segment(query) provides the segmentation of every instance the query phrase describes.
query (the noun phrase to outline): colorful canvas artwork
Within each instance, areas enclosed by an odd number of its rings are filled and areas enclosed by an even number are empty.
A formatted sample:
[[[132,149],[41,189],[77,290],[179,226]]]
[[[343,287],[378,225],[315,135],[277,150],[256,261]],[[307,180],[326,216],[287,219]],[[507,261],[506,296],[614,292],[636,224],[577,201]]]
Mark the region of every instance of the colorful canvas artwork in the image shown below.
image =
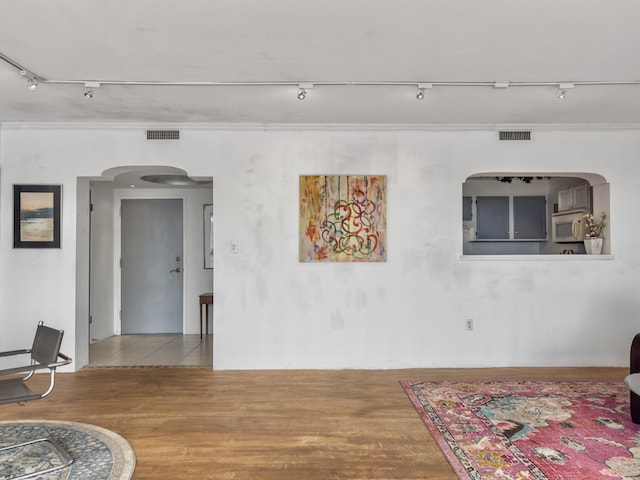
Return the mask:
[[[300,233],[299,262],[386,262],[386,175],[316,175],[300,177]]]

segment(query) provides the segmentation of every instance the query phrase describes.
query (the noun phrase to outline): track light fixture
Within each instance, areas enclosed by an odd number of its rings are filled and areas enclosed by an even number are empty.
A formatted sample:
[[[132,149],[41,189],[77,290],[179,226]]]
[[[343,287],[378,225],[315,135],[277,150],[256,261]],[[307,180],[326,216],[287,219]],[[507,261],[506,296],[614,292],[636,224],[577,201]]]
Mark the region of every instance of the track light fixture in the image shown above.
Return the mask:
[[[430,89],[434,86],[433,85],[429,83],[418,83],[417,85],[417,89],[416,98],[420,100],[424,99],[425,88],[426,89]]]
[[[35,92],[40,82],[44,81],[42,78],[30,71],[24,68],[20,67],[19,74],[26,78],[27,78],[27,89],[32,92]],[[0,56],[5,62],[4,56]]]
[[[304,100],[311,89],[318,85],[322,87],[356,87],[363,86],[396,87],[417,86],[416,98],[420,100],[425,99],[425,90],[434,87],[475,88],[494,88],[498,89],[531,88],[549,89],[551,87],[557,87],[556,97],[563,100],[569,90],[577,86],[590,86],[609,87],[632,86],[640,87],[640,80],[601,80],[597,81],[583,80],[576,80],[571,83],[562,83],[550,80],[546,81],[510,81],[506,80],[490,81],[467,81],[463,80],[441,81],[434,81],[430,83],[418,83],[414,80],[382,81],[363,80],[359,81],[341,80],[319,80],[314,83],[301,83],[294,81],[206,81],[189,82],[185,81],[141,80],[111,80],[89,81],[78,79],[61,78],[55,79],[43,77],[24,67],[17,61],[0,52],[0,62],[4,62],[12,67],[22,76],[27,79],[27,88],[34,93],[40,83],[52,86],[67,85],[85,85],[83,95],[88,99],[92,98],[96,88],[104,84],[112,86],[130,86],[153,87],[173,86],[184,87],[213,87],[217,88],[228,87],[283,87],[290,88],[297,85],[297,99]]]
[[[97,82],[84,82],[85,90],[83,94],[86,99],[92,99],[94,94],[94,88],[99,88],[101,83]]]
[[[564,99],[567,93],[567,90],[570,89],[574,88],[574,84],[572,83],[562,83],[558,84],[558,89],[556,95],[558,99]]]
[[[313,88],[314,87],[314,83],[301,83],[297,86],[299,87],[297,91],[297,97],[299,100],[303,100],[306,98],[307,94],[307,90],[309,90]]]
[[[38,84],[38,81],[32,78],[29,78],[27,81],[27,89],[31,92],[35,92],[37,88]]]

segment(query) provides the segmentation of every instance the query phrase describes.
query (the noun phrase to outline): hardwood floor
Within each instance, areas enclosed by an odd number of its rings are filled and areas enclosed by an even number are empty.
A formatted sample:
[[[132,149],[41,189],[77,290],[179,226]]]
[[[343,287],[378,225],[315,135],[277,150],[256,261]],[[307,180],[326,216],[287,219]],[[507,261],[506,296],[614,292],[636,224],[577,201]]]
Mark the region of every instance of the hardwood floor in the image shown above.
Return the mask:
[[[23,406],[5,405],[0,407],[0,420],[27,419],[58,419],[96,424],[112,430],[127,438],[135,450],[137,463],[134,479],[228,479],[241,480],[402,479],[456,480],[454,474],[399,385],[399,380],[610,380],[622,382],[629,369],[615,368],[421,369],[373,371],[352,370],[330,371],[214,371],[202,368],[145,368],[111,369],[87,369],[74,373],[58,374],[56,388],[50,397]],[[44,382],[44,376],[35,380]]]

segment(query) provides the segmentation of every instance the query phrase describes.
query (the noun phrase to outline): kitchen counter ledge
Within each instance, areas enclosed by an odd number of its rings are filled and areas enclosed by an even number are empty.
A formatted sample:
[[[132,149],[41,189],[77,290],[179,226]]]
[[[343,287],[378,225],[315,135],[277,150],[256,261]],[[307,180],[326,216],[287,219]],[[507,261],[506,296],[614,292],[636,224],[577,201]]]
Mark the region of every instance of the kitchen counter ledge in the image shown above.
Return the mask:
[[[464,262],[469,261],[601,261],[614,260],[616,255],[608,254],[597,255],[579,254],[556,254],[544,255],[530,254],[526,255],[520,254],[514,254],[512,255],[460,255],[460,261]]]

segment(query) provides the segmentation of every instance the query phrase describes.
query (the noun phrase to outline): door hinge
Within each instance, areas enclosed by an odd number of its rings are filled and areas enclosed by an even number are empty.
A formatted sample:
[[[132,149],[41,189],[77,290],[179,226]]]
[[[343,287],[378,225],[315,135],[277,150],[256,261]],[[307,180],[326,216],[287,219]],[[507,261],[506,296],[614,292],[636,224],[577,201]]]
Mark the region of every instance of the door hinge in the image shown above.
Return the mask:
[[[122,268],[122,260],[120,257],[119,262],[119,267]]]
[[[89,324],[92,324],[93,320],[91,314],[89,317]]]

